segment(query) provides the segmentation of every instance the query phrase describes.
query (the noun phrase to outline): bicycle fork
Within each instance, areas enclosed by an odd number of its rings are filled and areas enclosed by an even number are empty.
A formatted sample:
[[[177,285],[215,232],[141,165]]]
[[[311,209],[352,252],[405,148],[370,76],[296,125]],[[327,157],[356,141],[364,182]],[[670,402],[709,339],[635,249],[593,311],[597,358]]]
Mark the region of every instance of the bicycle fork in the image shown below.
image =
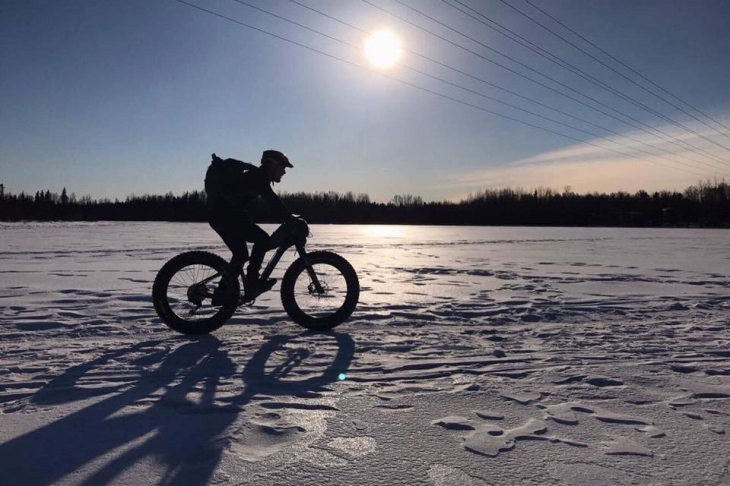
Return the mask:
[[[303,244],[297,244],[296,247],[298,252],[300,256],[303,260],[308,274],[316,292],[321,295],[325,293],[325,291],[320,282],[315,272],[311,263],[308,258]]]

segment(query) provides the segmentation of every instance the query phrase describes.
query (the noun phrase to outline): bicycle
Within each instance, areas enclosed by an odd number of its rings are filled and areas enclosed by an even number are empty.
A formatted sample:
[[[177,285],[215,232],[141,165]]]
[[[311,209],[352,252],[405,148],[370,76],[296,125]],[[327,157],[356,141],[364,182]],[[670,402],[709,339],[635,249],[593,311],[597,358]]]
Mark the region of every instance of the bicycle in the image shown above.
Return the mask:
[[[270,237],[269,250],[276,249],[261,275],[262,280],[269,278],[286,251],[294,245],[299,256],[287,269],[281,281],[280,295],[284,309],[295,323],[312,330],[329,330],[344,322],[353,312],[358,302],[360,290],[358,276],[350,263],[339,255],[330,251],[317,251],[308,253],[305,248],[307,238],[311,236],[307,222],[297,217],[281,225]],[[185,334],[198,335],[210,333],[224,325],[233,315],[240,306],[253,306],[257,295],[250,296],[245,300],[240,293],[244,282],[239,269],[232,268],[229,263],[218,255],[205,251],[191,251],[177,255],[164,264],[156,276],[152,291],[153,304],[157,314],[164,323],[175,331]]]

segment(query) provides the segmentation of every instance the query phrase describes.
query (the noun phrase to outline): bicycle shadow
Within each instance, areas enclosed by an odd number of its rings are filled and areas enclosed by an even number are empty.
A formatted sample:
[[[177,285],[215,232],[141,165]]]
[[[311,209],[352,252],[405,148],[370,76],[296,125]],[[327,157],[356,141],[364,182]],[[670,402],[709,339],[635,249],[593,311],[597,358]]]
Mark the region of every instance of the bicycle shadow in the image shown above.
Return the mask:
[[[293,396],[303,398],[315,397],[330,384],[342,379],[354,356],[354,342],[349,335],[334,332],[326,333],[318,333],[307,331],[294,336],[277,335],[264,344],[248,361],[244,368],[242,375],[247,390],[236,402],[247,401],[253,396],[260,394]],[[315,347],[320,350],[325,341],[334,337],[337,351],[329,366],[321,373],[304,379],[286,380],[288,376],[311,355],[310,347]],[[306,338],[305,347],[297,347],[297,338]],[[277,353],[283,355],[276,361],[271,358]],[[267,364],[271,359],[272,365],[267,372]]]
[[[160,350],[161,345],[175,346],[180,339],[147,342],[110,352],[81,365],[71,368],[48,383],[32,397],[32,403],[43,406],[78,403],[81,408],[51,423],[0,444],[0,454],[3,464],[0,470],[0,484],[49,485],[73,474],[80,479],[72,482],[85,486],[107,484],[136,464],[148,462],[166,471],[157,484],[174,485],[207,484],[222,457],[226,445],[217,440],[235,421],[253,397],[262,392],[270,393],[275,387],[265,382],[270,379],[279,384],[279,394],[292,393],[296,396],[305,396],[336,380],[335,369],[346,368],[355,353],[352,338],[335,335],[338,351],[332,363],[319,377],[290,386],[281,386],[281,374],[266,372],[266,364],[270,356],[293,338],[285,336],[274,336],[257,351],[239,375],[222,342],[211,336],[191,341],[175,348]],[[102,386],[95,389],[78,385],[82,377],[101,372],[105,366],[119,366],[120,361],[123,367],[132,364],[151,367],[130,382]],[[245,386],[240,396],[234,396],[229,406],[218,399],[220,384],[241,378]],[[155,352],[125,363],[124,358],[151,350]],[[139,484],[153,484],[152,477],[139,478]],[[110,395],[86,407],[84,401]]]

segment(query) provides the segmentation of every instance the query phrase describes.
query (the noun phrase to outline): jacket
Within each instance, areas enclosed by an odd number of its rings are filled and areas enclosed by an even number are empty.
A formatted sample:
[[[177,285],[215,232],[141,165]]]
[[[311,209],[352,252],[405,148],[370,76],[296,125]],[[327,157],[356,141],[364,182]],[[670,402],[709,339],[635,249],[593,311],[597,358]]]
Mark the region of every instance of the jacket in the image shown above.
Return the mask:
[[[254,200],[260,196],[265,200],[275,214],[283,220],[291,216],[290,212],[273,190],[271,183],[264,169],[245,162],[230,158],[228,159],[215,159],[211,164],[206,172],[205,187],[209,211],[216,212],[223,212],[246,213]]]

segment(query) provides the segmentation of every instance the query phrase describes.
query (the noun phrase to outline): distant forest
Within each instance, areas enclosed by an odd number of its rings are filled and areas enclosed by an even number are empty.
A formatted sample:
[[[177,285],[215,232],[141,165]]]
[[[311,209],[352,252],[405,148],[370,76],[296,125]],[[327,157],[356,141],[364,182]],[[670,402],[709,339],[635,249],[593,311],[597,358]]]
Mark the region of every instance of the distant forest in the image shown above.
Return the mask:
[[[339,193],[332,192],[281,194],[282,200],[293,213],[300,214],[311,223],[461,225],[567,226],[714,227],[730,228],[730,184],[707,181],[688,188],[683,192],[660,191],[651,194],[642,191],[632,194],[622,192],[607,194],[575,194],[568,188],[561,192],[544,188],[532,190],[514,189],[485,190],[470,195],[460,202],[425,202],[416,195],[397,195],[388,203],[372,202],[367,194]],[[78,197],[64,188],[60,194],[45,190],[31,194],[6,192],[4,185],[0,183],[0,221],[166,221],[189,222],[206,220],[205,193],[201,191],[187,192],[179,196],[170,193],[163,195],[128,196],[125,201],[102,199],[97,201],[89,196]],[[250,211],[256,221],[273,222],[263,201],[257,201]]]

